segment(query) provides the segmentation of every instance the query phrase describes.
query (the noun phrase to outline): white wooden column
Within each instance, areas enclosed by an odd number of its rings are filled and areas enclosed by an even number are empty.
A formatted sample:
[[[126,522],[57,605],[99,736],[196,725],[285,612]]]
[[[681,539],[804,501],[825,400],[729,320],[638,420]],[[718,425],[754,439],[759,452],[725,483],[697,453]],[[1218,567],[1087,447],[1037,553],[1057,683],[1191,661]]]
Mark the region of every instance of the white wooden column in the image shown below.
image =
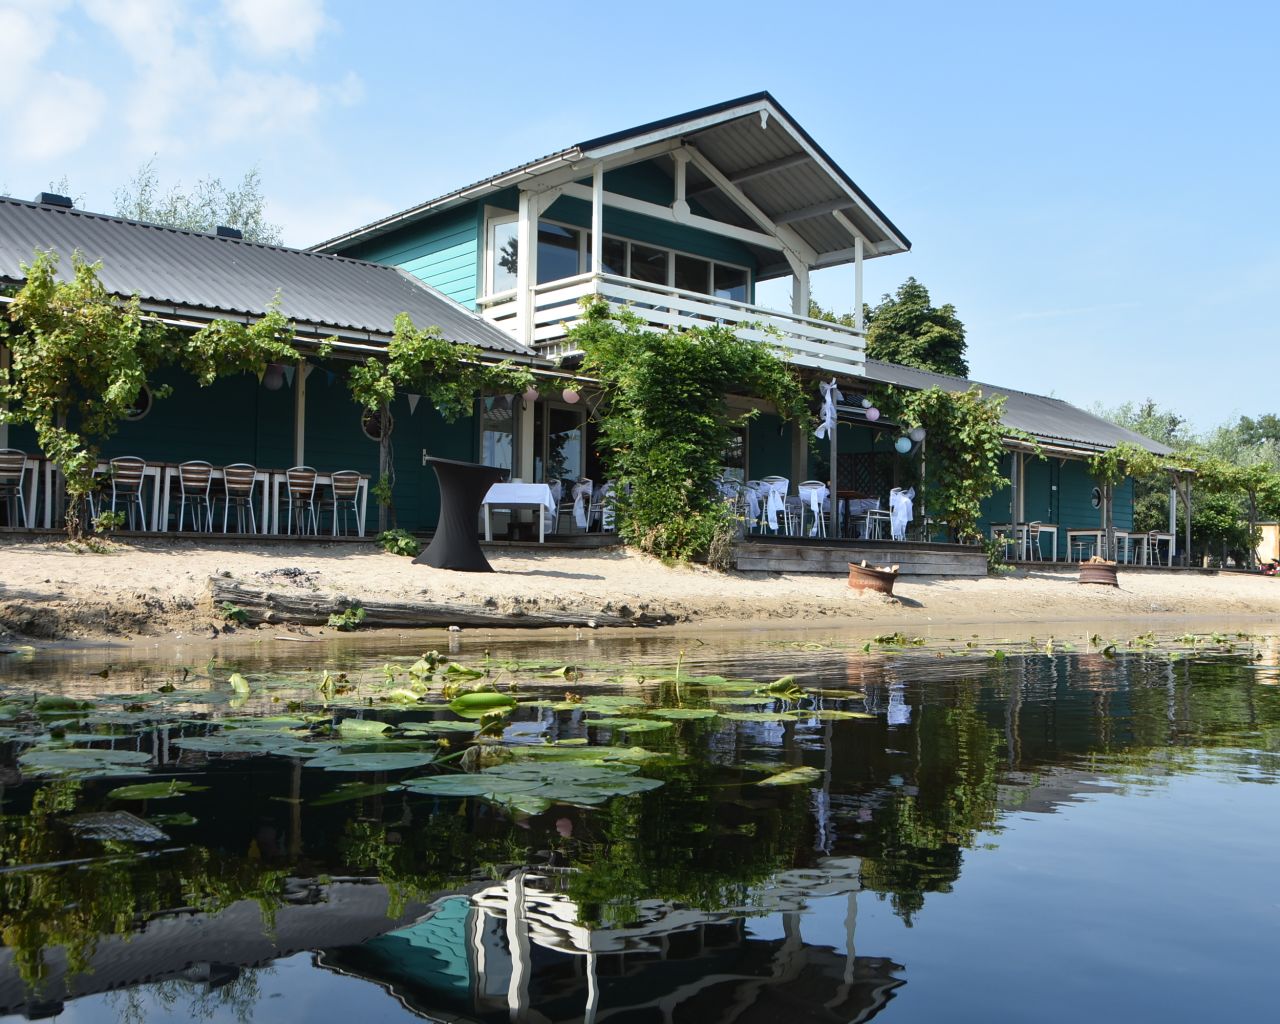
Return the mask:
[[[294,382],[295,413],[294,426],[294,465],[305,465],[306,398],[306,371],[307,365],[305,360],[299,360],[295,367]]]
[[[517,231],[517,264],[516,283],[518,307],[518,340],[525,345],[531,345],[533,340],[534,289],[537,280],[536,267],[538,206],[537,197],[521,189],[519,196]]]
[[[863,269],[864,247],[863,239],[860,235],[855,237],[854,282],[854,325],[857,331],[861,332],[865,329],[863,309],[864,305],[863,292]]]
[[[592,182],[591,258],[591,274],[596,275],[603,273],[603,243],[604,239],[603,220],[604,170],[603,163],[599,163],[594,167]]]
[[[684,217],[690,213],[686,187],[687,177],[687,166],[690,159],[689,153],[683,150],[674,150],[671,155],[674,163],[674,197],[672,207],[677,216]]]
[[[528,482],[534,482],[535,464],[535,450],[538,439],[535,435],[535,402],[531,402],[518,395],[513,400],[519,404],[519,417],[517,422],[515,443],[518,447],[518,455],[513,466],[513,476]]]
[[[794,421],[790,424],[791,432],[790,475],[793,485],[807,478],[809,449],[808,444],[809,433],[804,424],[799,421]]]
[[[792,310],[795,315],[808,317],[810,313],[810,282],[809,267],[802,264],[793,264]]]

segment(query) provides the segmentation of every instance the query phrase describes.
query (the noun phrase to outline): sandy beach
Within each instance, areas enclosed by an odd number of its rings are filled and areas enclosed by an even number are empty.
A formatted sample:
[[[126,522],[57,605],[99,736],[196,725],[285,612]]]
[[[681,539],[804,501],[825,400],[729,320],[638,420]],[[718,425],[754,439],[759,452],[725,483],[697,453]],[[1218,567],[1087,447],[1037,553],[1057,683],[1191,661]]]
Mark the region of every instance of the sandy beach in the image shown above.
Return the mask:
[[[274,592],[338,595],[355,604],[381,600],[426,602],[503,614],[517,627],[525,617],[551,612],[631,618],[663,618],[675,623],[825,627],[842,621],[910,630],[928,624],[1058,623],[1128,619],[1203,617],[1265,623],[1280,621],[1280,579],[1244,574],[1121,568],[1119,588],[1078,585],[1074,568],[1062,566],[978,579],[902,577],[893,599],[850,591],[843,576],[765,573],[717,573],[700,566],[670,567],[655,559],[619,548],[576,551],[528,548],[491,548],[492,575],[459,573],[420,566],[369,545],[308,543],[286,546],[154,541],[114,542],[107,553],[77,552],[61,541],[5,538],[0,544],[0,630],[13,637],[50,640],[223,635],[228,626],[210,598],[210,577],[225,576]]]

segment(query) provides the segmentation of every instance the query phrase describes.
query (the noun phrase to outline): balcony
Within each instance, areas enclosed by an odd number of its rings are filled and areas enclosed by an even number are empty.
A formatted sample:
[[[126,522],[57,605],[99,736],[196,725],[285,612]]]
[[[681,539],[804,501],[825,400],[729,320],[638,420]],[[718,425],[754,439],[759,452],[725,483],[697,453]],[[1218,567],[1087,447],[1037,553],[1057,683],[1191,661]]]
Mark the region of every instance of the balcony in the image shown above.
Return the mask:
[[[734,328],[739,336],[770,344],[793,365],[858,377],[864,374],[864,335],[854,328],[740,302],[610,275],[585,273],[534,287],[531,336],[524,339],[542,355],[552,359],[578,352],[566,336],[568,329],[581,320],[580,299],[596,294],[615,307],[628,306],[656,330],[705,326],[716,322]],[[480,299],[479,305],[484,317],[515,334],[520,335],[518,292],[513,290]]]

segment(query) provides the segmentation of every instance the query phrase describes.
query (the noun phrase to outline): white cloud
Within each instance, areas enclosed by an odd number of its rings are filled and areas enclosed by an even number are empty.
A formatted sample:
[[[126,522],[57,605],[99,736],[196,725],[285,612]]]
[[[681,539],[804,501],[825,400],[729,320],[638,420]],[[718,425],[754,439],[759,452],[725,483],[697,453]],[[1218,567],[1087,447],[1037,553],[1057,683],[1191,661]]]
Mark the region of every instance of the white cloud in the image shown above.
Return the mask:
[[[101,91],[88,82],[58,73],[42,72],[39,90],[21,97],[12,107],[10,126],[6,134],[7,142],[19,156],[32,160],[46,160],[64,156],[76,150],[87,141],[97,128],[105,106],[105,99]]]
[[[238,70],[232,72],[220,83],[218,101],[210,113],[210,131],[214,138],[226,141],[247,137],[289,133],[305,126],[323,105],[323,94],[319,87],[288,74],[254,73]]]
[[[244,34],[235,36],[235,42],[255,53],[268,56],[285,53],[304,54],[311,49],[320,33],[330,26],[330,22],[323,9],[323,0],[224,0],[223,10],[232,27]]]

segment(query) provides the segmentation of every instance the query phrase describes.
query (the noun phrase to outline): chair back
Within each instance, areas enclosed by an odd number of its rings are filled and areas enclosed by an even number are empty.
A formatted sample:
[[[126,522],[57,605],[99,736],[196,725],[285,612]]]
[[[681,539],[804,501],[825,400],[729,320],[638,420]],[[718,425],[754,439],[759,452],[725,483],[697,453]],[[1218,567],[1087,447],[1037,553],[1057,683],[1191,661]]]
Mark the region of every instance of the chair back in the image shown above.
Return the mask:
[[[27,459],[25,452],[17,449],[0,449],[0,478],[20,478],[25,470]]]
[[[110,470],[113,490],[117,493],[133,493],[140,490],[147,465],[144,459],[136,457],[118,457],[110,461]]]
[[[357,494],[361,480],[361,474],[357,471],[345,470],[343,471],[335,471],[332,475],[332,488],[335,499],[344,500],[354,500]]]
[[[1042,527],[1041,521],[1032,521],[1027,524],[1028,535],[1029,539],[1033,540],[1037,539]]]
[[[178,471],[180,486],[183,494],[208,494],[211,485],[213,468],[211,464],[205,461],[194,460],[179,464]]]
[[[223,468],[223,475],[225,491],[229,497],[251,497],[257,472],[256,467],[250,464],[241,463],[229,465]]]
[[[317,472],[314,468],[306,466],[296,466],[286,470],[286,479],[287,489],[291,498],[313,500],[315,491]]]

